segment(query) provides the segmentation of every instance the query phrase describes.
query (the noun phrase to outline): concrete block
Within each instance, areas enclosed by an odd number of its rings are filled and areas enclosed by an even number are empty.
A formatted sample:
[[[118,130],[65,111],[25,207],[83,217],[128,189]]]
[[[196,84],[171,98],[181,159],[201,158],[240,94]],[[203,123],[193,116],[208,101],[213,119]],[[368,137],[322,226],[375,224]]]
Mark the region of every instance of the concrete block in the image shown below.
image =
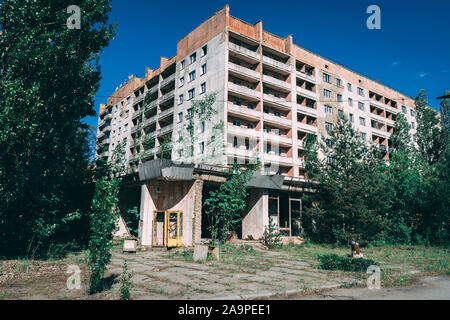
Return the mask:
[[[194,261],[198,262],[199,261],[204,261],[207,259],[208,251],[208,246],[202,245],[196,245],[194,248],[194,252],[193,257]]]

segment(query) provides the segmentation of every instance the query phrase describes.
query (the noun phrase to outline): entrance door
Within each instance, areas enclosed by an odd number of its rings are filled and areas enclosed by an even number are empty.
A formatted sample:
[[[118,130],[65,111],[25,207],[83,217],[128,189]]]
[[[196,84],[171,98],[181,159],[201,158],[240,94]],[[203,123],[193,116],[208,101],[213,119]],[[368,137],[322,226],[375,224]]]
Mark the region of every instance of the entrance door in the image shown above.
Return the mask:
[[[302,228],[302,204],[301,199],[289,199],[290,216],[291,222],[291,236],[300,236]]]
[[[176,247],[180,247],[182,244],[182,212],[177,211],[173,211],[171,212],[166,212],[167,222],[167,237],[168,235],[167,243],[167,247],[171,248]]]
[[[166,215],[164,211],[157,211],[159,212],[154,212],[153,229],[153,246],[157,247],[161,247],[165,246],[165,231],[166,219]]]
[[[269,223],[274,224],[278,229],[279,227],[279,198],[277,197],[269,197]]]

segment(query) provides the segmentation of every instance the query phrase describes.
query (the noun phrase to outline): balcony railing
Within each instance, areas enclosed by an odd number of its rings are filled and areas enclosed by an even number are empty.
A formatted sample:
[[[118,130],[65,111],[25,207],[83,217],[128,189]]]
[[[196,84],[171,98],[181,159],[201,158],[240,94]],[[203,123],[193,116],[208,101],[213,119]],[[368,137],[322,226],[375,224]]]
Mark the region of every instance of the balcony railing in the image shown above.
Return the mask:
[[[281,80],[275,78],[267,75],[263,75],[263,81],[271,84],[284,89],[287,90],[291,90],[291,84]]]
[[[167,78],[162,81],[161,82],[160,87],[162,88],[164,87],[175,80],[175,74],[170,75],[168,78]]]
[[[291,127],[292,125],[292,124],[291,120],[284,117],[278,116],[277,116],[270,114],[264,113],[264,121],[282,125],[285,127]]]
[[[301,95],[308,98],[315,100],[317,99],[317,94],[314,92],[303,88],[298,86],[296,86],[296,91]]]
[[[263,63],[265,63],[271,66],[284,71],[290,72],[291,70],[291,66],[285,63],[281,62],[269,57],[263,55]]]
[[[256,110],[245,107],[239,106],[232,103],[229,103],[228,106],[228,111],[233,113],[234,114],[242,115],[243,116],[247,116],[251,117],[255,119],[260,119],[261,115],[261,112]]]
[[[173,114],[174,110],[174,107],[171,107],[159,113],[159,119],[162,119],[172,114]]]
[[[242,74],[255,78],[259,79],[260,77],[260,73],[253,70],[236,64],[231,62],[229,62],[229,69],[238,73]]]
[[[248,57],[250,57],[256,60],[260,60],[260,54],[256,52],[231,42],[229,44],[229,48],[234,51],[244,55]]]
[[[285,107],[290,108],[290,102],[282,98],[276,97],[272,95],[267,94],[263,94],[263,99],[268,101]]]
[[[229,90],[239,94],[242,94],[248,96],[259,99],[261,95],[261,93],[260,92],[246,87],[241,85],[237,85],[231,82],[228,83],[228,88]]]
[[[318,129],[317,130],[317,126],[315,126],[301,122],[297,122],[297,127],[303,131],[306,131],[310,133],[316,133]]]
[[[158,132],[158,136],[163,135],[167,133],[168,133],[173,130],[173,124],[170,124],[166,126],[159,129]]]
[[[233,125],[232,124],[228,124],[227,130],[228,128],[228,133],[233,134],[239,136],[249,137],[253,137],[255,138],[259,137],[259,131],[256,130]]]
[[[246,158],[255,158],[258,156],[258,152],[256,149],[252,150],[243,149],[232,147],[228,147],[227,150],[227,154],[232,156],[236,156]]]
[[[143,128],[148,126],[156,122],[157,118],[157,115],[156,115],[152,117],[148,119],[147,119],[144,121],[142,126]]]
[[[160,104],[164,103],[174,97],[175,90],[173,90],[169,92],[162,96],[159,102]]]
[[[305,73],[300,71],[296,70],[296,76],[302,79],[307,80],[313,82],[317,81],[316,80],[314,75]]]
[[[280,155],[264,153],[264,160],[267,161],[281,163],[288,164],[292,164],[292,160],[293,161],[291,157],[288,157]]]
[[[287,136],[280,135],[270,132],[264,132],[264,136],[263,134],[265,140],[268,140],[274,143],[287,144],[289,145],[292,144],[292,138],[287,137]]]

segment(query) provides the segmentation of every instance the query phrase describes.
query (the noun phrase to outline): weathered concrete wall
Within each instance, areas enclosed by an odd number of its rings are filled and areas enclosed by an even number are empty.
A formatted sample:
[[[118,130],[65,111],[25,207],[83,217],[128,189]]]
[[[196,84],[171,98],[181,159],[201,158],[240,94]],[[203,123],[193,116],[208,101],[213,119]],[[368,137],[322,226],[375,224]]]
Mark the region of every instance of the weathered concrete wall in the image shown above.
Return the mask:
[[[182,232],[182,242],[184,246],[192,246],[193,244],[195,203],[201,207],[201,183],[196,183],[193,181],[160,181],[154,180],[142,185],[141,196],[141,219],[143,222],[143,226],[141,238],[141,244],[145,246],[152,246],[153,219],[155,211],[183,211]],[[196,190],[200,190],[200,200],[196,195]]]
[[[246,240],[250,234],[254,239],[261,239],[263,236],[265,227],[268,225],[268,193],[267,189],[250,189],[246,211],[244,218],[242,222],[242,238]]]

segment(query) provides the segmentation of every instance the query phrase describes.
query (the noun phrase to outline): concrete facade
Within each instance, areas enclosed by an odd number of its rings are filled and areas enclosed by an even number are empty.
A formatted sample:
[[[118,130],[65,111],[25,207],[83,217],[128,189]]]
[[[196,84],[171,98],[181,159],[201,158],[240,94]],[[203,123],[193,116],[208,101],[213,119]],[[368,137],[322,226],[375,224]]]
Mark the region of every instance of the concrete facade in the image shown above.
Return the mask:
[[[335,124],[340,113],[346,114],[353,122],[356,129],[365,134],[365,139],[379,147],[388,159],[391,148],[390,135],[393,131],[396,114],[403,112],[411,126],[411,134],[415,133],[414,99],[293,44],[293,36],[281,38],[264,31],[262,20],[252,25],[229,15],[229,7],[225,6],[178,42],[176,55],[171,58],[161,57],[160,67],[146,70],[144,78],[132,77],[108,99],[108,103],[100,107],[97,156],[110,156],[118,143],[125,141],[125,155],[130,172],[137,172],[139,164],[166,156],[175,161],[226,166],[236,162],[246,163],[256,156],[261,159],[263,171],[267,174],[282,174],[286,181],[305,181],[303,140],[307,134],[314,134],[320,139],[327,136],[327,128]],[[202,225],[201,213],[203,180],[181,181],[165,181],[156,179],[142,183],[140,208],[141,212],[140,236],[142,245],[152,245],[153,212],[160,210],[183,210],[183,244],[188,246],[200,242]],[[179,139],[193,103],[213,92],[217,94],[214,108],[216,112],[201,131],[196,132],[193,156],[189,156]],[[269,190],[252,188],[242,227],[242,237],[261,238],[269,220]],[[169,154],[161,154],[160,146],[168,139],[172,142]],[[218,135],[211,128],[224,123],[222,134]],[[121,121],[115,114],[127,114]],[[220,142],[219,147],[210,142],[214,139]]]

